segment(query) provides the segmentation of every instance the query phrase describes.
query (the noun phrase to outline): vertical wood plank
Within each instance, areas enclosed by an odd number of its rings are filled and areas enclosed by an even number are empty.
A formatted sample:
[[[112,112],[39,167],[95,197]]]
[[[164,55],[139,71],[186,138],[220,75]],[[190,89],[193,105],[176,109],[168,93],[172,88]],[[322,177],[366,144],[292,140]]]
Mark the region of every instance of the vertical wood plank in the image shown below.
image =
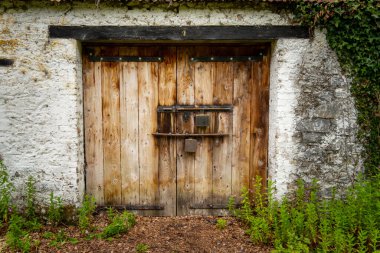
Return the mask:
[[[165,137],[158,138],[159,146],[159,162],[158,166],[159,180],[159,203],[164,205],[164,210],[159,214],[167,216],[172,216],[176,215],[176,142],[175,138]],[[161,53],[165,60],[159,66],[158,95],[158,104],[168,106],[175,105],[176,101],[176,63],[177,51],[176,47],[170,47],[162,49]],[[163,127],[162,132],[172,132],[175,128],[175,115],[171,113],[161,113],[164,114],[162,125]]]
[[[250,160],[251,158],[250,167],[250,188],[253,188],[257,175],[261,178],[262,187],[265,189],[267,180],[267,163],[268,129],[269,99],[269,56],[264,56],[263,61],[254,63],[252,67],[252,74],[251,111],[251,143]]]
[[[140,205],[152,205],[157,204],[158,198],[158,149],[156,140],[152,134],[156,131],[157,119],[156,109],[158,104],[158,62],[140,62],[138,66],[139,104],[139,114],[138,118],[139,122],[139,153],[140,175]],[[139,48],[139,55],[143,55],[146,56],[154,54],[154,50],[150,48]]]
[[[120,160],[120,103],[119,96],[120,98],[119,89],[120,85],[119,64],[117,63],[103,62],[105,63],[101,63],[102,67],[102,95],[103,99],[102,103],[103,109],[103,141],[104,163],[104,178],[105,190],[104,192],[105,204],[112,204],[114,205],[121,204],[121,183]],[[117,55],[117,49],[107,48],[102,53],[109,55]]]
[[[249,187],[254,190],[254,186],[256,178],[259,174],[258,172],[259,156],[259,150],[262,145],[262,133],[263,129],[261,129],[260,121],[261,113],[260,99],[261,79],[261,63],[256,62],[252,64],[252,81],[251,86],[252,84],[251,101],[251,120],[250,125],[251,123],[250,130],[251,139],[250,152],[250,174],[249,179],[250,177]]]
[[[177,138],[177,215],[188,215],[190,211],[189,207],[194,201],[194,154],[184,152],[184,138]],[[194,52],[194,47],[177,47],[177,104],[186,104],[190,105],[194,104],[194,65],[189,62],[189,58]],[[177,115],[177,133],[193,133],[193,117],[187,118],[182,112]]]
[[[240,196],[242,187],[249,187],[249,177],[250,155],[250,105],[251,63],[243,62],[236,62],[233,67],[234,75],[234,89],[233,102],[234,106],[233,119],[233,130],[232,161],[232,194],[236,196]]]
[[[221,138],[213,139],[213,204],[222,205],[227,205],[229,197],[231,196],[231,179],[232,145],[232,114],[221,112],[217,114],[217,127],[216,132],[221,133],[230,133],[231,135]],[[232,104],[233,92],[234,74],[233,63],[229,62],[217,62],[215,65],[215,79],[213,91],[213,103],[222,105],[225,104]],[[230,51],[230,48],[223,47],[221,48],[214,48],[214,55],[220,55]]]
[[[265,189],[267,185],[267,175],[268,153],[269,126],[269,80],[270,58],[270,52],[268,48],[263,58],[262,67],[260,95],[261,115],[260,119],[262,131],[262,143],[261,147],[259,146],[260,153],[258,166],[259,174],[262,179],[262,184]]]
[[[195,185],[194,190],[195,198],[194,202],[198,205],[208,205],[212,204],[212,189],[213,185],[212,174],[213,149],[212,144],[213,144],[211,139],[206,137],[199,140],[195,156]],[[198,62],[194,64],[194,87],[195,105],[209,105],[213,103],[214,73],[215,69],[214,68],[215,63],[211,62]],[[207,56],[212,54],[211,47],[197,47],[196,52],[197,56]],[[211,214],[210,210],[204,209],[194,210],[194,214]],[[204,133],[208,130],[203,128],[199,128],[196,130],[200,133]],[[209,113],[210,117],[213,114]]]
[[[138,114],[139,110],[138,95],[138,67],[136,62],[126,62],[121,64],[120,76],[121,80],[120,93],[120,117],[121,139],[121,166],[122,188],[122,203],[128,205],[135,205],[139,204],[139,149],[138,145],[139,141],[139,127]],[[137,56],[137,47],[123,47],[119,50],[121,56]]]
[[[103,145],[102,122],[102,107],[101,84],[101,64],[99,63],[90,62],[85,54],[83,58],[83,72],[84,94],[84,118],[85,140],[86,179],[86,193],[94,197],[97,204],[101,205],[104,204],[103,166]]]

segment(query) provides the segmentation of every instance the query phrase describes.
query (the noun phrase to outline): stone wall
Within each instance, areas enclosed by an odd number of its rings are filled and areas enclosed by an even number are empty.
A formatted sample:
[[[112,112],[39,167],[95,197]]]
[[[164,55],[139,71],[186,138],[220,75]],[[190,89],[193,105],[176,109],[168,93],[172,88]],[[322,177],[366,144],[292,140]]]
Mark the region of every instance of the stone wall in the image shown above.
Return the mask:
[[[315,37],[311,42],[300,67],[300,74],[298,78],[297,87],[300,91],[300,95],[298,99],[298,104],[295,109],[295,113],[297,120],[296,134],[294,136],[294,141],[297,145],[294,159],[297,164],[297,169],[292,173],[297,177],[310,181],[314,178],[318,179],[328,195],[331,193],[332,188],[342,189],[353,182],[360,169],[360,160],[361,146],[356,141],[357,126],[356,121],[356,112],[353,99],[350,94],[350,81],[342,73],[336,56],[328,46],[323,33],[316,33]]]
[[[39,2],[32,2],[22,8],[14,7],[11,2],[1,1],[0,6],[0,57],[16,59],[12,67],[0,67],[0,152],[12,178],[19,190],[18,194],[22,193],[23,183],[30,174],[38,180],[37,187],[39,199],[47,201],[49,192],[53,191],[64,199],[66,204],[78,204],[84,192],[84,173],[81,56],[80,43],[74,40],[48,39],[48,25],[176,25],[181,26],[204,25],[289,25],[289,16],[285,13],[275,13],[268,10],[256,10],[252,8],[218,8],[218,6],[197,8],[180,7],[174,11],[169,8],[136,8],[131,10],[127,8],[99,7],[89,4],[49,6],[39,6]],[[282,39],[273,42],[270,81],[270,90],[269,177],[274,181],[280,196],[292,188],[294,180],[299,177],[310,180],[316,176],[327,189],[337,184],[344,185],[351,181],[358,170],[358,153],[361,147],[355,143],[355,110],[349,91],[349,83],[342,74],[335,55],[327,45],[324,33],[317,31],[314,40],[302,39]]]

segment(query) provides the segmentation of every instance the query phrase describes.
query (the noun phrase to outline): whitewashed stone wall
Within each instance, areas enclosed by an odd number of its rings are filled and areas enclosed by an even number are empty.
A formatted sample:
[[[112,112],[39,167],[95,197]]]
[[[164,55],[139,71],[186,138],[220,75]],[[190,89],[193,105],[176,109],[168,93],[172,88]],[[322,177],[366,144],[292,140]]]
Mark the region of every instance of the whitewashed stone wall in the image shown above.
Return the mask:
[[[180,7],[177,12],[163,8],[135,9],[104,7],[96,8],[95,5],[79,5],[39,6],[37,2],[33,2],[22,8],[4,0],[0,5],[0,58],[10,58],[16,60],[12,67],[0,67],[0,152],[20,195],[26,178],[31,175],[38,179],[37,188],[40,200],[47,199],[51,190],[63,198],[66,204],[78,205],[84,193],[84,172],[81,58],[80,43],[74,40],[48,38],[48,25],[173,25],[184,26],[207,25],[287,25],[289,18],[286,14],[277,14],[267,10],[212,8],[196,8]],[[283,39],[273,42],[270,81],[270,106],[269,177],[274,181],[280,196],[292,188],[294,179],[300,176],[308,180],[317,176],[326,187],[334,186],[334,182],[348,183],[357,170],[356,165],[359,147],[355,142],[355,111],[349,91],[349,84],[341,72],[335,54],[329,49],[323,32],[316,31],[315,40],[301,39]]]

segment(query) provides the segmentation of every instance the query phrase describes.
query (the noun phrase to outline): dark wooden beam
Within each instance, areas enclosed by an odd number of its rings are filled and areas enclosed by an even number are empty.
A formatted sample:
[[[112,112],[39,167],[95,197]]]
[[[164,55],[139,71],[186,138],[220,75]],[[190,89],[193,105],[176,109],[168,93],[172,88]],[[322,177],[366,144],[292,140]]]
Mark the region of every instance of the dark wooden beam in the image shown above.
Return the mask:
[[[0,58],[0,66],[10,66],[14,64],[14,60],[10,59],[6,59]]]
[[[272,40],[282,38],[309,38],[309,28],[305,26],[189,26],[185,27],[161,26],[49,26],[49,38],[56,38],[76,39],[82,41],[98,41],[121,40],[129,40],[138,41],[142,40],[149,41],[211,41],[215,40],[222,41],[235,41],[264,40]]]

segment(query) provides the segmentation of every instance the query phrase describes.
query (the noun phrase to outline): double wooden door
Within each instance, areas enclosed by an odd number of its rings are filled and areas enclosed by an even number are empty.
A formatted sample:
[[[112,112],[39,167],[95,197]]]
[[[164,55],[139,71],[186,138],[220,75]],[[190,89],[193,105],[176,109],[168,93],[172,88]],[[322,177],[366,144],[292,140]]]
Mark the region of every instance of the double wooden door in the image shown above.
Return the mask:
[[[174,215],[203,214],[219,215],[224,213],[230,196],[239,196],[242,187],[251,187],[256,176],[261,176],[265,184],[266,178],[268,130],[268,87],[269,53],[266,46],[126,46],[92,46],[85,48],[83,59],[85,147],[86,173],[86,193],[95,197],[98,205],[121,206],[144,215]]]

